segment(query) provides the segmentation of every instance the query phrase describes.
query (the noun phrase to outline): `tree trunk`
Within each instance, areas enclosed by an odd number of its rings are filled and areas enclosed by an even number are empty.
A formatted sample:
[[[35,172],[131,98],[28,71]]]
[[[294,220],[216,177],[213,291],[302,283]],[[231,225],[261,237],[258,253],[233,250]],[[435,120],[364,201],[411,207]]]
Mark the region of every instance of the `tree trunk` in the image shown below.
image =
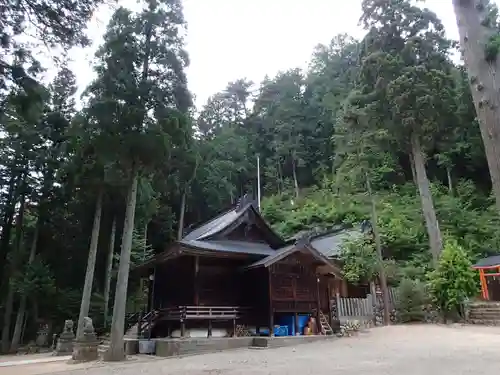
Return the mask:
[[[84,318],[88,316],[92,292],[92,287],[94,276],[95,267],[97,252],[101,218],[103,194],[103,188],[101,187],[98,192],[93,223],[89,253],[87,264],[82,298],[79,315],[76,338],[79,339],[83,337],[83,328]]]
[[[16,221],[15,244],[14,251],[15,253],[11,264],[10,277],[15,277],[19,264],[20,258],[22,245],[23,225],[25,209],[25,195],[24,191],[21,193],[19,213]],[[15,293],[11,282],[9,280],[8,292],[5,307],[4,324],[2,332],[2,352],[9,352],[9,342],[11,323]],[[18,336],[19,338],[21,333],[14,332],[14,337]],[[16,319],[16,329],[17,327],[17,318],[19,318],[19,313]],[[18,337],[16,342],[20,341]],[[20,306],[20,312],[22,307]],[[21,323],[22,325],[22,318]]]
[[[417,183],[421,201],[422,208],[430,243],[430,247],[433,259],[434,266],[436,266],[443,246],[441,233],[434,206],[428,178],[426,173],[425,164],[418,135],[412,134],[411,139],[413,159],[414,160]]]
[[[448,187],[450,196],[451,195],[453,195],[453,183],[451,171],[451,167],[447,166],[446,169],[447,175]]]
[[[409,156],[411,169],[412,174],[412,178],[415,185],[418,185],[417,177],[416,174],[414,158],[412,154],[411,152]]]
[[[294,158],[292,158],[292,168],[294,184],[295,191],[295,195],[298,200],[300,193],[299,187],[296,170],[296,163]]]
[[[495,61],[488,62],[485,57],[485,45],[493,35],[497,32],[496,27],[488,27],[484,21],[488,16],[488,10],[480,0],[453,0],[461,44],[468,73],[472,96],[479,120],[480,128],[485,148],[493,189],[496,199],[497,208],[500,214],[500,97],[498,93],[500,86],[500,62],[498,52]]]
[[[124,333],[126,306],[127,292],[129,273],[133,231],[134,227],[134,220],[136,204],[138,179],[138,171],[134,168],[132,172],[132,179],[129,186],[123,231],[120,258],[116,287],[112,320],[110,348],[106,354],[105,360],[110,361],[119,361],[125,359],[124,346]]]
[[[107,259],[106,268],[105,280],[104,293],[104,327],[107,327],[109,303],[111,284],[113,264],[113,259],[115,243],[116,229],[116,216],[115,216],[112,223],[110,239]]]
[[[12,176],[9,183],[9,188],[6,201],[6,205],[4,214],[2,222],[1,238],[0,245],[0,283],[3,279],[4,271],[8,268],[3,266],[7,264],[6,260],[7,257],[10,239],[10,234],[12,227],[13,220],[15,212],[15,202],[14,197],[16,185],[20,178]]]
[[[5,302],[5,307],[3,324],[2,335],[2,343],[1,347],[2,353],[8,353],[9,349],[9,342],[11,323],[12,314],[13,310],[14,298],[14,291],[13,286],[9,283],[8,289],[8,293]]]
[[[378,225],[378,219],[377,214],[375,197],[372,192],[370,178],[368,172],[365,173],[368,193],[370,198],[371,204],[371,212],[373,233],[374,233],[378,262],[379,264],[379,277],[381,288],[384,306],[384,324],[389,325],[390,323],[389,294],[383,258],[381,240]],[[376,294],[372,297],[376,298]]]
[[[278,158],[277,161],[277,168],[278,186],[278,194],[280,194],[283,192],[284,188],[284,186],[281,168],[280,158]]]
[[[20,343],[23,326],[25,320],[26,306],[27,296],[25,294],[21,295],[21,296],[12,339],[10,349],[11,352],[16,352]],[[22,246],[22,239],[23,233],[22,228],[24,219],[25,203],[24,195],[21,201],[19,219],[19,225],[16,230],[16,238],[18,238],[17,248],[17,252],[20,253]],[[28,265],[31,265],[35,257],[36,247],[32,242],[32,247],[31,247],[28,261]],[[34,238],[38,238],[38,228],[35,228]]]
[[[177,240],[179,240],[179,241],[183,238],[184,222],[186,203],[186,192],[184,189],[183,195],[182,193],[180,212],[179,223],[178,227]]]

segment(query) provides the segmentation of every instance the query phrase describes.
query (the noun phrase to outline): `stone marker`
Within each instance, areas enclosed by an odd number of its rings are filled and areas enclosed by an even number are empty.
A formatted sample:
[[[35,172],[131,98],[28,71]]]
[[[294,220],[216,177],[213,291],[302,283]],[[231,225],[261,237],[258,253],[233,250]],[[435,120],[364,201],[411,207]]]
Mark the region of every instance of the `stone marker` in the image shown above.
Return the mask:
[[[72,354],[73,350],[73,346],[75,337],[73,330],[74,325],[72,320],[65,320],[63,331],[60,335],[55,348],[53,355],[59,356]]]
[[[83,324],[83,333],[82,337],[77,338],[74,344],[73,355],[73,360],[80,361],[90,361],[98,359],[98,350],[99,342],[95,333],[91,318],[85,316]]]

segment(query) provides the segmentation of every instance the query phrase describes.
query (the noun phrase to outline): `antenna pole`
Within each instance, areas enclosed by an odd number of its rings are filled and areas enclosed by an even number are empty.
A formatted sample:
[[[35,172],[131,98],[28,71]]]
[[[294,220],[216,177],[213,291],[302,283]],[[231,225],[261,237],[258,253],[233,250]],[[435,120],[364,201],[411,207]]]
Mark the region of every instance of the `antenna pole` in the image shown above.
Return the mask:
[[[261,202],[261,196],[260,171],[260,158],[258,154],[257,157],[257,191],[258,207],[260,212]]]

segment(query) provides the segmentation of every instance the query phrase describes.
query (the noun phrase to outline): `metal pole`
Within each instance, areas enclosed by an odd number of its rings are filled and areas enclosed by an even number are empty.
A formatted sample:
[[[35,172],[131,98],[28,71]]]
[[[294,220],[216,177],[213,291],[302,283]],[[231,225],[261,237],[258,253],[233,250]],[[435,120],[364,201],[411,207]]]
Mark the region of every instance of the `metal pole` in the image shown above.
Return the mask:
[[[258,204],[259,212],[260,210],[261,198],[261,194],[260,177],[260,158],[258,154],[257,156],[257,186]]]

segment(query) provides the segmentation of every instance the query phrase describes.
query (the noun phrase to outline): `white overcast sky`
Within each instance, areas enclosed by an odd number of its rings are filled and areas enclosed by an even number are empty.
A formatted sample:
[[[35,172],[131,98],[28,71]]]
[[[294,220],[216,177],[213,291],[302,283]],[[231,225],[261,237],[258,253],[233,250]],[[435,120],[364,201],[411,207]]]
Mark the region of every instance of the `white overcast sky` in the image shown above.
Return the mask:
[[[364,34],[358,23],[361,10],[361,0],[218,0],[184,0],[184,12],[188,25],[188,34],[186,40],[186,46],[190,56],[191,64],[188,70],[188,82],[190,90],[195,94],[197,108],[201,107],[210,95],[223,89],[227,82],[245,77],[259,83],[266,74],[272,75],[281,70],[297,67],[306,67],[314,47],[319,43],[327,43],[338,33],[347,33],[359,38]],[[93,77],[91,61],[96,47],[101,43],[103,33],[112,11],[102,7],[90,23],[88,33],[94,42],[93,46],[86,49],[73,51],[71,55],[73,61],[71,66],[76,75],[79,88],[83,89]],[[442,20],[450,37],[456,39],[457,31],[451,0],[427,0],[426,6],[433,10]],[[118,4],[135,8],[135,0],[119,0]]]

